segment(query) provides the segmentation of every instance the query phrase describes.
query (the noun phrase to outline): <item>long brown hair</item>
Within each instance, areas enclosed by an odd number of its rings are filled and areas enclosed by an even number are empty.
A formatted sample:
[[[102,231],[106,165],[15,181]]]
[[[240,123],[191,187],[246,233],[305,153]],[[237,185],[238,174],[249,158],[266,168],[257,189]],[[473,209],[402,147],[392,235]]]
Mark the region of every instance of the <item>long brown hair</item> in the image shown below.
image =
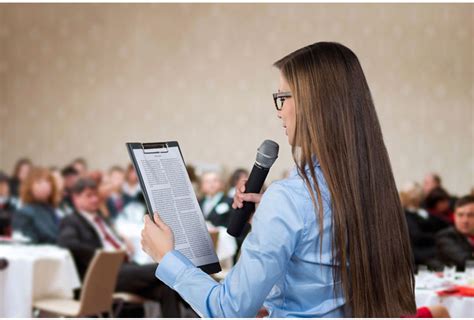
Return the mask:
[[[44,179],[48,181],[51,185],[51,194],[47,200],[47,204],[53,207],[57,207],[60,201],[61,195],[55,180],[52,174],[49,170],[45,168],[33,167],[30,171],[24,182],[21,185],[20,191],[20,195],[21,199],[24,204],[32,204],[37,202],[33,194],[33,184],[39,180]]]
[[[339,267],[334,269],[334,283],[341,281],[345,298],[353,317],[397,317],[416,313],[412,257],[405,218],[398,195],[388,155],[370,91],[358,58],[350,49],[338,43],[318,42],[289,54],[274,64],[288,82],[295,100],[296,118],[295,136],[292,148],[293,156],[300,175],[307,185],[319,217],[320,227],[322,232],[322,198],[315,174],[313,156],[317,157],[331,195],[332,221],[332,249],[334,261]],[[305,168],[309,168],[310,177],[306,172]],[[309,181],[314,181],[314,189]]]

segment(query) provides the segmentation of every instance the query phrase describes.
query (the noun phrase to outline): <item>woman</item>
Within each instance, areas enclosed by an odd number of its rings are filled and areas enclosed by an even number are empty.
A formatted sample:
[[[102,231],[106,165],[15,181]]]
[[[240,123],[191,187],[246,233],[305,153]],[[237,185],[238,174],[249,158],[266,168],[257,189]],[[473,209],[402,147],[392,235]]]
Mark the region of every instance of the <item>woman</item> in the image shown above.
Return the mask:
[[[20,197],[19,196],[21,185],[28,175],[32,167],[32,163],[30,159],[26,158],[21,158],[16,162],[13,173],[11,177],[10,184],[10,189],[12,197],[16,198]]]
[[[280,71],[280,91],[274,95],[275,104],[291,145],[296,167],[289,178],[272,183],[261,199],[259,195],[237,193],[233,206],[241,207],[243,201],[260,202],[252,223],[252,231],[244,242],[239,260],[223,282],[218,283],[195,267],[174,248],[172,231],[155,215],[155,224],[146,216],[141,245],[159,264],[156,275],[179,293],[197,311],[208,317],[254,316],[263,304],[271,317],[343,317],[396,317],[415,313],[414,284],[410,247],[406,224],[370,91],[357,57],[351,50],[337,43],[320,42],[297,50],[274,64]]]
[[[49,170],[41,168],[32,168],[21,187],[20,194],[23,205],[13,217],[13,229],[20,232],[31,240],[32,243],[39,244],[55,244],[59,231],[59,224],[60,216],[56,209],[60,199],[60,194],[56,185],[54,178]]]

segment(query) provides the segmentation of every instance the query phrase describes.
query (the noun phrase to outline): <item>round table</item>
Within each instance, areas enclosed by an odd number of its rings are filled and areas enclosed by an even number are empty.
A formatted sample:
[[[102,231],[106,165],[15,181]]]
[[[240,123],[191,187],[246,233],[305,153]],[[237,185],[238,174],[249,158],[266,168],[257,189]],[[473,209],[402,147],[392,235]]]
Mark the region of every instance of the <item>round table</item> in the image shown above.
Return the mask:
[[[449,280],[440,277],[434,273],[428,273],[421,276],[416,276],[415,280],[416,286],[415,293],[416,303],[417,307],[438,305],[442,305],[446,307],[451,317],[456,318],[470,318],[474,317],[474,297],[468,297],[453,295],[438,296],[437,292],[441,290],[446,289],[454,285],[472,285],[471,282],[464,273],[456,273],[455,279]]]
[[[73,298],[73,289],[79,288],[81,284],[80,279],[71,255],[69,251],[55,246],[39,245],[0,244],[0,258],[6,258],[8,261],[8,267],[0,272],[0,317],[32,317],[32,307],[33,301],[42,298]]]

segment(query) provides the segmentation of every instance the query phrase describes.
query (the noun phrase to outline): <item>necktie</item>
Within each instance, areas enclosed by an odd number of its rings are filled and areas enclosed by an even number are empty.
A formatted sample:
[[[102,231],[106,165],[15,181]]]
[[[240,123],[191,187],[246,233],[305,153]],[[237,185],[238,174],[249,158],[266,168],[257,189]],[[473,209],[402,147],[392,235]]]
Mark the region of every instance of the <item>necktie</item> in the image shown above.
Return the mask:
[[[117,250],[121,248],[121,246],[115,239],[107,230],[104,224],[104,223],[100,217],[96,215],[94,218],[94,220],[97,224],[104,237],[105,240],[107,241]]]

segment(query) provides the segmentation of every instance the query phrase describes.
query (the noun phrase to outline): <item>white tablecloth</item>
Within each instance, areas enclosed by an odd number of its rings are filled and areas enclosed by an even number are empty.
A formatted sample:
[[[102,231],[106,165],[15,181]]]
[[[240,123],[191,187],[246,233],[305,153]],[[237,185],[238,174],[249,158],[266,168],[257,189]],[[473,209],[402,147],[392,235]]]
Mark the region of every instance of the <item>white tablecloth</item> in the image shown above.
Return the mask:
[[[417,307],[437,305],[442,305],[446,307],[452,318],[470,318],[474,317],[474,297],[450,296],[438,296],[437,291],[442,290],[454,285],[471,285],[471,279],[467,279],[466,275],[462,273],[457,273],[455,279],[449,280],[444,279],[437,276],[432,272],[421,277],[419,276],[416,277],[416,285],[415,294]]]
[[[9,263],[7,269],[0,271],[0,317],[32,317],[32,302],[41,298],[73,298],[73,289],[80,287],[80,280],[70,252],[57,247],[40,245],[36,246],[3,244],[0,244],[0,258],[6,258]]]
[[[447,296],[439,297],[436,292],[436,290],[422,289],[416,289],[415,291],[417,307],[426,306],[438,305],[442,305],[446,307],[451,317],[456,318],[470,318],[474,317],[474,297]]]

